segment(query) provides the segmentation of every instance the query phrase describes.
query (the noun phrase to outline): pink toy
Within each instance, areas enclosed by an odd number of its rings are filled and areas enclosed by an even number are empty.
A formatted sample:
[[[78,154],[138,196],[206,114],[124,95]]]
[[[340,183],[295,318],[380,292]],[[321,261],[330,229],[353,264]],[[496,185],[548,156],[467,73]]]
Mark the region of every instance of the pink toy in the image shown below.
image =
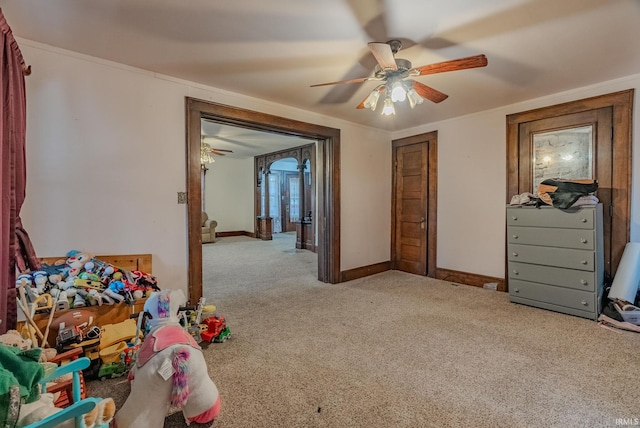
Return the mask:
[[[187,301],[181,290],[164,290],[153,294],[145,302],[144,310],[153,316],[147,323],[151,328],[140,348],[136,361],[129,374],[131,385],[130,395],[116,416],[117,428],[162,428],[166,416],[171,408],[182,409],[187,425],[192,422],[205,423],[212,422],[220,413],[220,398],[216,385],[208,375],[206,363],[200,347],[189,333],[179,325],[178,311]]]

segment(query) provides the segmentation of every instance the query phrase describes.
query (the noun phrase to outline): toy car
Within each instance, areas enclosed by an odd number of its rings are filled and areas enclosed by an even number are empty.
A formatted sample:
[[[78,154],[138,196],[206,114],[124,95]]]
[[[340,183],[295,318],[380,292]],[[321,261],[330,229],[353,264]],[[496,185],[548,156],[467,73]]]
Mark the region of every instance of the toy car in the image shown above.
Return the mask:
[[[108,378],[113,378],[121,376],[125,374],[127,370],[127,368],[125,364],[121,362],[117,362],[115,363],[110,363],[102,364],[99,369],[98,376],[100,380],[104,380]]]
[[[58,352],[62,352],[68,345],[75,343],[82,343],[82,332],[80,328],[76,326],[61,328],[56,338],[56,348]]]
[[[230,338],[231,334],[229,327],[227,325],[214,340],[214,342],[219,343],[225,342],[226,340]]]
[[[206,318],[203,322],[202,325],[206,326],[206,330],[199,333],[203,341],[209,342],[213,342],[216,338],[220,336],[223,331],[226,327],[226,322],[224,316],[214,316]]]

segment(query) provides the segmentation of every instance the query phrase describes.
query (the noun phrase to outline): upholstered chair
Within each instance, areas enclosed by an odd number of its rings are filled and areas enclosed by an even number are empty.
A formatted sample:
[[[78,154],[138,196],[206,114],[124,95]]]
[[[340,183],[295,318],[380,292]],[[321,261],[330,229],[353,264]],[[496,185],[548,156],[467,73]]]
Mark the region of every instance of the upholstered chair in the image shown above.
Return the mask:
[[[211,243],[215,242],[215,229],[217,225],[217,221],[209,219],[207,213],[203,211],[202,214],[202,222],[201,226],[202,232],[202,243]]]

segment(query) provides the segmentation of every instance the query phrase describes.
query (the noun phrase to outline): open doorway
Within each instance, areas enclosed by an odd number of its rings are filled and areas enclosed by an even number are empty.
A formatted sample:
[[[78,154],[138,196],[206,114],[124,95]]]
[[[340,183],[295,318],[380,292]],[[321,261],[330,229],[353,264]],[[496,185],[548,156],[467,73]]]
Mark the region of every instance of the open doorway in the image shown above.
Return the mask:
[[[273,220],[273,233],[284,233],[296,231],[296,223],[300,221],[300,213],[301,209],[300,202],[300,180],[297,160],[293,158],[284,158],[274,162],[269,169],[270,173],[268,177],[268,196],[269,202],[270,216]]]
[[[202,240],[201,231],[202,205],[200,152],[201,146],[201,120],[204,118],[210,121],[251,129],[304,138],[316,141],[317,149],[317,225],[318,280],[332,284],[340,282],[340,185],[339,162],[340,130],[266,114],[208,102],[187,97],[186,102],[187,136],[187,213],[188,231],[189,301],[193,303],[198,301],[202,294]]]

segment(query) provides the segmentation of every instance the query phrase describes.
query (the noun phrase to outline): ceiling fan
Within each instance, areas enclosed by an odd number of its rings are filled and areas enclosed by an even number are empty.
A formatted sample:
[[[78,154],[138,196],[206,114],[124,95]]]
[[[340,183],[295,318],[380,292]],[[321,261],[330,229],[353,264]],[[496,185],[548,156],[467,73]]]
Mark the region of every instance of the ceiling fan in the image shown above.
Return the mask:
[[[222,152],[230,153],[234,153],[233,152],[232,150],[219,149],[215,148],[210,148],[210,153],[215,154],[213,155],[225,156],[225,153]]]
[[[201,153],[200,151],[201,164],[213,163],[215,160],[212,155],[225,156],[225,153],[233,153],[233,151],[231,150],[212,148],[209,144],[205,142],[205,136],[201,134]]]
[[[368,47],[378,63],[375,68],[373,76],[311,85],[313,87],[352,83],[361,83],[372,80],[385,82],[376,87],[356,108],[358,109],[369,108],[375,111],[379,98],[384,95],[384,107],[382,111],[383,115],[395,114],[394,103],[408,99],[411,108],[427,99],[435,103],[443,102],[449,96],[411,78],[426,75],[487,66],[488,61],[484,54],[417,67],[412,67],[411,61],[394,57],[401,48],[403,43],[394,39],[385,43],[375,42],[368,43]]]

